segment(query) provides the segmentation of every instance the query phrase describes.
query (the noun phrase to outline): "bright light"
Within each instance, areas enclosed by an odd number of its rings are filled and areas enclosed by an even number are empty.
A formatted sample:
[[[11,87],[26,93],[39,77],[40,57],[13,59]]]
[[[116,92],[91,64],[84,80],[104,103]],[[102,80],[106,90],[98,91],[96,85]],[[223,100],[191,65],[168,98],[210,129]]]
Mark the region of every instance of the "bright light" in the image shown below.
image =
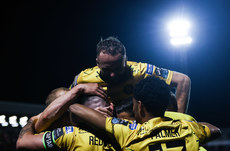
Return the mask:
[[[4,115],[0,115],[0,123],[5,123],[6,122],[5,118],[7,117]]]
[[[8,122],[5,122],[0,124],[4,127],[8,126]]]
[[[169,23],[169,30],[172,30],[170,31],[175,30],[185,30],[190,28],[190,23],[188,21],[184,20],[174,20],[176,21],[171,21],[173,22]]]
[[[21,127],[23,127],[27,124],[28,118],[29,117],[23,116],[25,117],[21,117],[19,120],[19,124],[20,122]]]
[[[184,44],[182,45],[186,44],[190,44],[192,42],[192,38],[190,37],[184,37],[186,38],[182,37],[184,38],[172,38],[170,42],[171,42],[172,45],[181,45]]]
[[[175,20],[170,23],[169,24],[168,28],[169,30],[169,34],[171,38],[171,40],[170,41],[172,45],[181,45],[190,44],[192,41],[192,39],[190,35],[189,36],[190,32],[191,25],[188,21],[184,19],[178,19],[176,20]]]
[[[9,117],[9,123],[10,123],[12,127],[18,127],[19,123],[18,125],[17,118],[17,116],[13,116]]]

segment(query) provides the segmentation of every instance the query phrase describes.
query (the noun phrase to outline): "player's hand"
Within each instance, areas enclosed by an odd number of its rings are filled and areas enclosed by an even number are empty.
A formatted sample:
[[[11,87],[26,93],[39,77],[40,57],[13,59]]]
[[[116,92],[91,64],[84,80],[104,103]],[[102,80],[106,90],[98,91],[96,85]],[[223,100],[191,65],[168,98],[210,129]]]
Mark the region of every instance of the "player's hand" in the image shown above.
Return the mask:
[[[103,98],[104,99],[108,98],[107,97],[107,95],[105,91],[102,86],[101,86],[97,83],[87,83],[83,84],[79,84],[77,85],[81,90],[83,94],[90,95],[97,95]]]
[[[37,115],[31,117],[30,120],[34,123],[36,123],[41,114],[41,113]]]
[[[105,107],[96,107],[98,108],[94,109],[102,114],[106,117],[112,117],[113,115],[113,107],[110,106],[112,105]]]

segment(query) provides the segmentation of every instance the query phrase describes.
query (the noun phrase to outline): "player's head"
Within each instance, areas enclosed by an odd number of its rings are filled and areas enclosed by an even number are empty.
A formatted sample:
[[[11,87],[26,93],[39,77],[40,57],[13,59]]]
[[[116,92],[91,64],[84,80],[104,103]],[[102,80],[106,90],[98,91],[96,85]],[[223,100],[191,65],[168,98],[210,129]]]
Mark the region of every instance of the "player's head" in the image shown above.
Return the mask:
[[[117,38],[113,37],[109,37],[105,39],[100,41],[97,45],[97,55],[96,62],[98,66],[100,69],[100,75],[101,77],[105,82],[115,84],[113,83],[118,83],[124,74],[125,73],[126,63],[127,58],[126,55],[126,50],[124,46]]]
[[[60,87],[60,88],[55,89],[50,92],[47,97],[45,103],[47,106],[54,101],[54,100],[62,95],[66,94],[65,93],[69,91],[69,89],[64,87]]]
[[[78,101],[78,103],[82,104],[90,108],[95,109],[98,107],[104,107],[108,106],[108,105],[104,99],[98,96],[93,96],[83,95],[79,97],[77,101]]]
[[[115,112],[117,117],[119,118],[131,120],[135,120],[133,112],[133,103],[132,98],[128,98],[130,99],[127,99],[118,103],[115,107]]]
[[[51,91],[47,97],[45,103],[47,107],[50,104],[56,99],[61,96],[65,94],[69,91],[69,89],[64,87],[60,87],[60,88],[55,89]],[[66,112],[65,113],[50,125],[46,130],[52,130],[57,128],[60,127],[71,125],[69,118],[69,114],[70,113]]]
[[[90,108],[95,110],[96,109],[99,107],[104,107],[108,106],[107,102],[102,98],[98,96],[81,95],[81,97],[80,95],[76,101],[76,103],[78,103],[86,106]],[[79,121],[70,111],[70,120],[72,125],[79,126]]]
[[[170,95],[170,90],[167,84],[162,80],[158,78],[150,76],[142,80],[136,85],[134,90],[133,107],[134,115],[137,121],[142,123],[145,122],[146,118],[151,117],[160,117],[164,116],[164,113],[168,106],[169,101],[171,96]]]

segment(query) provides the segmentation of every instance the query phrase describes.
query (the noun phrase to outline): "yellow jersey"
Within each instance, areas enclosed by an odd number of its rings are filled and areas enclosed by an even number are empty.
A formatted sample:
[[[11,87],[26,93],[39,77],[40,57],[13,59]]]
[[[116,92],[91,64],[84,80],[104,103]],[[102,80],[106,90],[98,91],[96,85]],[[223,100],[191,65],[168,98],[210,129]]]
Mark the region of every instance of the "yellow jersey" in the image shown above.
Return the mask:
[[[43,136],[43,144],[45,149],[48,150],[59,150],[80,151],[114,151],[115,149],[109,144],[100,139],[93,134],[87,131],[81,129],[77,127],[71,126],[66,126],[66,127],[54,129],[51,133],[50,131],[45,133]]]
[[[154,118],[142,124],[139,124],[134,121],[123,120],[116,118],[106,118],[106,132],[116,140],[124,151],[152,151],[159,150],[164,151],[168,150],[173,151],[198,151],[200,144],[205,142],[209,139],[211,134],[209,128],[194,121],[180,120],[174,120],[170,118],[164,117],[157,117],[159,118]]]
[[[70,87],[71,88],[72,88],[78,84],[83,83],[97,83],[101,85],[107,92],[109,101],[113,102],[114,103],[119,102],[132,96],[134,87],[139,81],[147,77],[148,76],[156,76],[160,78],[165,80],[168,85],[170,85],[172,79],[173,73],[174,72],[167,69],[159,68],[154,65],[145,63],[138,62],[127,61],[127,65],[130,70],[131,75],[127,79],[119,84],[115,85],[109,85],[103,81],[100,77],[100,68],[97,66],[85,70],[81,72],[76,76],[73,82]]]
[[[171,119],[178,120],[186,120],[195,121],[196,123],[196,120],[191,116],[190,115],[178,112],[166,111],[164,115],[166,117],[173,118]]]

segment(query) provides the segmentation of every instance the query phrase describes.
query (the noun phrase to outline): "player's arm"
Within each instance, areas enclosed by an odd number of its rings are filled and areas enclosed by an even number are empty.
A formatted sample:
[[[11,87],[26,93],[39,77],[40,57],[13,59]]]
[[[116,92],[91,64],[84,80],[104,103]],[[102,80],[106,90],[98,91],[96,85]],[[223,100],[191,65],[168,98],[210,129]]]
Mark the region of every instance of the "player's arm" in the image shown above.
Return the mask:
[[[72,104],[71,106],[70,104],[69,110],[74,114],[76,118],[85,123],[91,127],[99,131],[105,131],[105,129],[106,117],[102,114],[97,111],[94,110],[80,104]]]
[[[19,150],[26,150],[24,149],[31,150],[39,150],[44,149],[43,142],[42,140],[43,134],[34,135],[35,132],[34,127],[34,123],[36,122],[37,118],[36,116],[31,118],[30,119],[27,124],[23,127],[19,134],[19,136],[16,144],[16,148]]]
[[[76,86],[65,94],[59,97],[50,104],[42,113],[35,125],[35,128],[36,132],[40,132],[46,129],[65,112],[72,103],[78,96],[82,94],[91,95],[97,95],[103,98],[106,98],[106,94],[102,88],[97,86],[99,85],[96,83],[89,83],[87,84],[80,84]]]
[[[207,126],[209,128],[211,135],[208,141],[212,141],[212,140],[216,139],[221,136],[221,130],[217,127],[209,123],[203,122],[198,122],[199,124]]]
[[[190,79],[187,75],[177,72],[174,71],[173,74],[170,86],[176,87],[176,95],[178,110],[178,112],[185,113],[186,113],[188,107],[190,95],[191,80]]]

